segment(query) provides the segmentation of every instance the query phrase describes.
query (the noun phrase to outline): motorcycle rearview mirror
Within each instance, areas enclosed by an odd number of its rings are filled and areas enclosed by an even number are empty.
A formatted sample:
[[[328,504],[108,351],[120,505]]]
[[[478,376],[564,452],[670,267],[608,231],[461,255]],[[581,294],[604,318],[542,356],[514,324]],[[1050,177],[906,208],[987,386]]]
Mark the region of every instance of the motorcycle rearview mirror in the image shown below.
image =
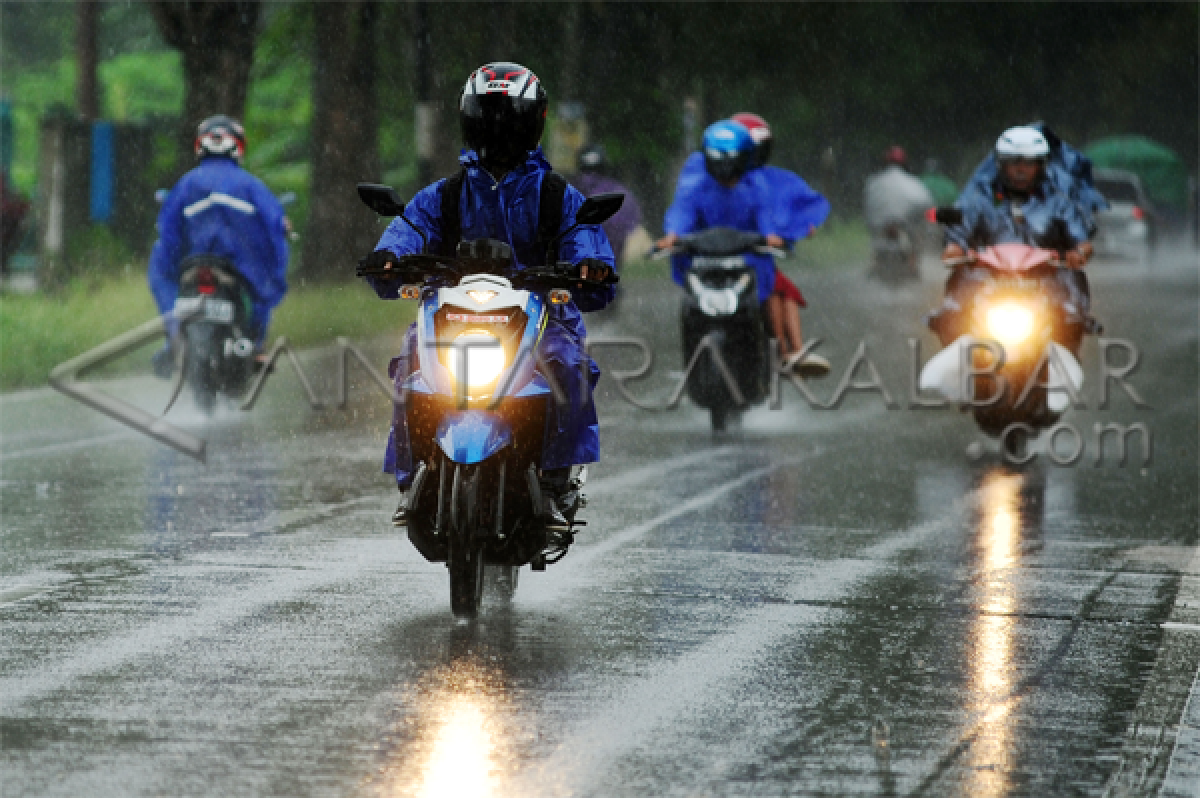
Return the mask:
[[[392,187],[380,184],[359,183],[356,188],[361,201],[380,216],[402,216],[406,205],[397,192]]]
[[[625,196],[621,193],[606,193],[593,196],[585,200],[576,214],[576,225],[594,225],[603,223],[616,214],[622,206]]]
[[[550,254],[557,253],[558,246],[562,239],[583,225],[597,225],[606,221],[619,211],[624,201],[624,193],[606,193],[596,195],[585,200],[576,213],[575,222],[572,226],[552,239],[547,248],[548,259]]]
[[[963,221],[963,214],[960,208],[949,207],[935,209],[934,220],[941,225],[960,225]]]
[[[381,216],[399,217],[420,236],[422,243],[422,254],[428,250],[428,241],[426,235],[411,222],[404,214],[406,204],[395,189],[387,185],[367,183],[359,183],[356,188],[361,201],[377,214]]]
[[[294,204],[297,199],[297,194],[293,191],[289,191],[282,194],[278,197],[281,206],[287,207]]]

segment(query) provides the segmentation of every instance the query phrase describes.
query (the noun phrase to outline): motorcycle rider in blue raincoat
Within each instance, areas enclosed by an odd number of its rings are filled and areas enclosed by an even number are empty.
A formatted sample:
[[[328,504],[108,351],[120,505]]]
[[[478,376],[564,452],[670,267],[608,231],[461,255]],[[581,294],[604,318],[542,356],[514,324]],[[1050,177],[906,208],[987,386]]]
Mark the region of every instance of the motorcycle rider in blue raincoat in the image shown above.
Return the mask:
[[[1090,307],[1090,291],[1082,270],[1092,255],[1090,216],[1074,194],[1050,179],[1046,165],[1051,151],[1045,136],[1034,127],[1020,126],[1005,131],[997,141],[993,156],[998,168],[992,180],[971,180],[955,204],[964,214],[961,224],[946,226],[943,259],[949,262],[964,257],[967,252],[998,244],[1017,243],[1061,251],[1068,268],[1058,270],[1056,277],[1067,313],[1086,326]],[[965,323],[961,319],[964,293],[970,292],[986,276],[975,267],[958,267],[948,280],[942,306],[930,316],[930,326],[946,344],[956,339],[963,331]]]
[[[665,235],[656,245],[663,250],[673,245],[678,236],[717,226],[762,233],[772,247],[790,247],[794,242],[811,234],[827,217],[830,209],[828,202],[792,172],[764,165],[770,149],[770,132],[762,122],[763,142],[756,143],[749,128],[740,122],[731,120],[716,123],[704,131],[703,152],[690,155],[678,180],[675,198],[665,217]],[[800,357],[803,346],[797,307],[804,305],[803,296],[776,268],[772,257],[761,254],[746,254],[746,262],[755,269],[760,302],[765,304],[784,357],[784,366],[804,376],[819,377],[829,373],[828,361],[813,352]],[[677,255],[672,261],[674,281],[684,286],[688,260]]]
[[[463,170],[457,179],[440,180],[415,194],[404,215],[428,237],[430,251],[452,253],[458,242],[491,237],[512,246],[515,270],[561,261],[581,265],[581,277],[602,281],[615,271],[614,256],[601,226],[584,225],[562,238],[556,253],[548,253],[538,234],[543,191],[561,191],[561,216],[554,234],[568,230],[585,198],[554,173],[539,147],[547,106],[547,95],[535,73],[515,63],[489,63],[471,74],[460,96],[459,113],[465,147],[459,160]],[[571,466],[599,460],[598,422],[592,395],[600,370],[584,349],[586,333],[581,312],[601,310],[615,298],[615,286],[574,291],[570,303],[550,306],[548,325],[539,345],[539,354],[568,401],[555,409],[547,426],[541,462],[542,482],[548,499],[544,511],[548,528],[568,528],[556,501],[566,489]],[[392,521],[398,526],[406,525],[413,466],[406,428],[394,422],[388,442],[384,470],[395,475],[402,497]],[[363,265],[385,269],[401,256],[422,253],[421,237],[400,218],[391,223]],[[404,381],[417,369],[416,325],[409,328],[402,355],[393,360],[391,372],[399,395]],[[443,218],[443,191],[456,184],[461,187],[457,200],[459,223],[456,241],[448,241]],[[381,298],[397,299],[399,286],[393,281],[368,279]],[[405,408],[397,403],[395,421],[404,419]]]
[[[1060,138],[1043,122],[1038,121],[1022,127],[1033,129],[1040,133],[1046,141],[1048,149],[1045,166],[1044,180],[1058,191],[1071,197],[1082,210],[1090,232],[1094,229],[1094,213],[1109,208],[1108,202],[1094,185],[1093,164],[1087,156]],[[975,185],[985,187],[990,186],[997,179],[1000,167],[994,151],[982,161],[968,181],[967,186]]]
[[[253,306],[250,323],[252,337],[259,347],[265,337],[272,311],[282,300],[287,290],[286,273],[289,255],[288,239],[289,225],[283,207],[264,183],[239,165],[246,147],[244,130],[236,120],[219,114],[203,121],[196,130],[195,153],[201,163],[182,177],[165,199],[156,222],[159,236],[149,261],[148,283],[161,314],[172,312],[179,292],[182,262],[192,255],[211,255],[229,260],[247,286]],[[156,369],[169,372],[171,340],[175,339],[179,325],[168,316],[168,346],[155,357]]]

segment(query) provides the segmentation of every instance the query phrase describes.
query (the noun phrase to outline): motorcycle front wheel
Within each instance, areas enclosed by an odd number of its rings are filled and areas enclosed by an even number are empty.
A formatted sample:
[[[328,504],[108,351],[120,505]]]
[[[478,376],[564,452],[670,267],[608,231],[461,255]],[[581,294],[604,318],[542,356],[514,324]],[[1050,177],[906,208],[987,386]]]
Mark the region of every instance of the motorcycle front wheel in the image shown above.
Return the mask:
[[[489,565],[484,568],[485,593],[502,602],[511,602],[515,594],[518,585],[519,573],[520,568],[516,566],[496,565]]]
[[[481,468],[476,466],[455,465],[451,493],[451,537],[447,564],[450,578],[451,610],[456,617],[469,619],[477,615],[481,606],[484,582],[483,538],[476,535],[478,526]]]

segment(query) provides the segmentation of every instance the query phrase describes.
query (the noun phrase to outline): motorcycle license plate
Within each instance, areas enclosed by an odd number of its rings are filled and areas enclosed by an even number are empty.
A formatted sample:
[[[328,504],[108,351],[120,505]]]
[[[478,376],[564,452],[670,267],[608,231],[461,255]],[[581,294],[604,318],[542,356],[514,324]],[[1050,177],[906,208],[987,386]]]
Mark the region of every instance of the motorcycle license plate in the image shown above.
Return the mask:
[[[234,315],[234,306],[231,301],[214,298],[206,298],[204,306],[204,315],[206,320],[222,323],[232,323]]]
[[[194,311],[201,310],[205,320],[221,323],[232,323],[234,316],[234,304],[230,301],[218,298],[199,296],[177,298],[174,310],[177,315],[184,315]]]

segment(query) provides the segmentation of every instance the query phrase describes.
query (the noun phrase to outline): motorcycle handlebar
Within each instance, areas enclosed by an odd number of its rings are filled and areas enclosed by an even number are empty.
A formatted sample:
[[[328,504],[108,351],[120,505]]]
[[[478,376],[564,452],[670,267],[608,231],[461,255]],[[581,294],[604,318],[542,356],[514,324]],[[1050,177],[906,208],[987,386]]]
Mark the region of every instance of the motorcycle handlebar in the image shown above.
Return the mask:
[[[662,248],[654,247],[646,253],[644,257],[654,260],[661,260],[677,254],[688,255],[705,255],[700,253],[696,253],[685,247],[676,245],[669,248]],[[788,251],[782,248],[772,247],[764,244],[755,246],[746,251],[782,259],[788,257]]]
[[[978,263],[977,255],[972,253],[961,257],[942,260],[943,266],[949,269],[954,269],[963,266],[969,266]],[[1062,259],[1050,259],[1047,263],[1054,268],[1070,269],[1068,262]]]
[[[369,268],[360,263],[356,269],[356,276],[380,278],[399,283],[424,283],[431,278],[442,278],[456,281],[470,274],[478,274],[491,271],[465,268],[456,260],[423,254],[398,257],[393,268]],[[618,284],[619,276],[612,270],[604,279],[581,278],[581,267],[567,262],[561,262],[553,266],[529,268],[524,270],[508,270],[502,274],[516,285],[537,290],[581,288],[585,287],[598,288]]]

